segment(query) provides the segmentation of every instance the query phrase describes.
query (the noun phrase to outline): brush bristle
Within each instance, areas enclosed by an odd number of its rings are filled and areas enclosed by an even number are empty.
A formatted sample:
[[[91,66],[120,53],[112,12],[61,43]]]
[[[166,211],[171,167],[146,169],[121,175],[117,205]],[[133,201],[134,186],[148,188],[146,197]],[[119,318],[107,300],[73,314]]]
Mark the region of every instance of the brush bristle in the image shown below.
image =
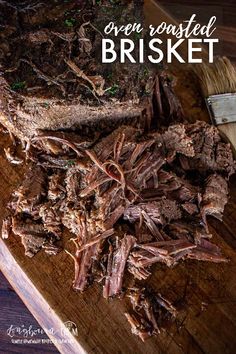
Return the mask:
[[[201,88],[205,97],[208,97],[212,95],[228,93],[232,93],[236,92],[236,71],[234,67],[228,58],[224,57],[220,57],[215,59],[214,63],[210,64],[205,64],[205,63],[197,65],[193,69],[198,78],[200,82]]]

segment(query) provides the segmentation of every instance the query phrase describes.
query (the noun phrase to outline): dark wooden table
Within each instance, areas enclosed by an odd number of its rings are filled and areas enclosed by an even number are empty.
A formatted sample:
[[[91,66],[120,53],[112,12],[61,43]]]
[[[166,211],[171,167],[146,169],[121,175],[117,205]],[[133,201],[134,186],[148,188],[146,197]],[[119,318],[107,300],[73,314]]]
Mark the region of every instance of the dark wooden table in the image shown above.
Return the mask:
[[[229,0],[225,2],[221,0],[158,0],[157,2],[159,3],[170,13],[178,20],[187,20],[192,14],[196,14],[196,20],[202,23],[206,23],[212,15],[217,17],[216,24],[217,28],[213,36],[220,39],[219,43],[217,46],[217,54],[224,55],[228,57],[234,62],[236,62],[236,51],[235,47],[236,39],[236,0]]]
[[[236,41],[236,0],[228,0],[226,3],[221,0],[208,0],[208,3],[204,0],[161,0],[160,3],[179,20],[187,19],[191,14],[196,13],[199,20],[203,23],[213,15],[217,15],[217,29],[216,36],[220,38],[219,53],[227,56],[236,63],[236,51],[235,47]],[[12,338],[13,332],[9,329],[13,327],[37,330],[41,328],[4,277],[0,272],[0,354],[11,353],[18,353],[22,354],[33,353],[59,353],[53,344],[13,344],[11,340],[23,337],[16,334]],[[47,339],[47,335],[43,334],[36,338]]]
[[[59,353],[53,344],[24,344],[13,344],[12,341],[17,341],[17,339],[22,339],[22,336],[17,334],[16,327],[22,329],[32,330],[36,330],[41,329],[37,322],[25,306],[21,300],[1,273],[0,274],[0,342],[0,354],[13,353],[20,353],[24,354],[31,353],[39,354],[44,353],[44,354],[51,353]],[[48,337],[44,334],[38,336],[37,334],[37,338],[48,339]],[[27,337],[27,339],[31,339],[30,334]]]

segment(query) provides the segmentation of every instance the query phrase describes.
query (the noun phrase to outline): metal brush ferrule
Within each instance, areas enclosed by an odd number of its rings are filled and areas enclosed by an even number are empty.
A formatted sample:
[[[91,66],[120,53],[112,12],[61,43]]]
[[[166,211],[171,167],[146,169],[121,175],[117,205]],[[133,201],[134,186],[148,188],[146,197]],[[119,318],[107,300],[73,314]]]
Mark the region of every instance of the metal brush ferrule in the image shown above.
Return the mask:
[[[236,93],[228,93],[224,94],[221,94],[209,96],[206,100],[207,106],[212,122],[214,125],[218,125],[236,122]]]

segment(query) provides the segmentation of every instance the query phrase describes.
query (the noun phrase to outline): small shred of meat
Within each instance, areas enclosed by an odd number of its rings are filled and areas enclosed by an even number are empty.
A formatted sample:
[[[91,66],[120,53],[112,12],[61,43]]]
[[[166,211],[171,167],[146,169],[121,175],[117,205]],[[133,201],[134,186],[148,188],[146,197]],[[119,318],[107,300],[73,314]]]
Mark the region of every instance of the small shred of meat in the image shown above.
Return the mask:
[[[147,267],[143,267],[139,265],[138,267],[137,267],[132,264],[128,262],[128,269],[129,273],[131,273],[134,277],[135,278],[139,280],[146,280],[151,274]]]
[[[196,248],[192,249],[186,256],[188,258],[197,260],[202,261],[210,261],[215,263],[228,262],[228,260],[226,257],[222,256],[221,251],[219,247],[204,239],[201,239]]]
[[[184,123],[179,125],[171,125],[163,135],[163,138],[165,146],[169,153],[169,154],[172,152],[181,154],[185,156],[192,157],[194,156],[194,150],[191,138],[187,136],[185,127]]]
[[[67,197],[68,201],[72,202],[76,202],[78,199],[78,197],[80,189],[80,182],[79,184],[80,178],[80,172],[72,168],[71,168],[67,170],[66,177],[66,185]]]
[[[138,336],[143,342],[151,336],[153,335],[152,326],[151,328],[150,324],[146,321],[140,316],[136,314],[132,313],[133,314],[127,313],[125,313],[125,317],[126,317],[131,327],[131,333]]]
[[[66,191],[65,187],[63,185],[63,181],[64,175],[61,173],[55,173],[49,177],[48,194],[48,199],[54,201],[56,201],[64,198]]]
[[[62,249],[62,248],[55,245],[55,244],[50,243],[46,243],[42,245],[42,249],[44,249],[45,253],[49,254],[50,255],[56,255],[63,250]]]
[[[190,242],[184,239],[178,239],[180,240],[160,241],[143,244],[138,245],[131,253],[128,260],[129,264],[133,267],[138,268],[148,268],[152,265],[157,262],[166,264],[169,267],[173,266],[176,262],[176,257],[180,254],[184,251],[189,251],[198,247],[192,242]]]
[[[131,326],[131,332],[139,337],[143,342],[151,336],[156,335],[160,333],[162,328],[164,328],[168,322],[172,321],[177,315],[177,311],[171,302],[158,293],[157,295],[154,291],[148,290],[144,288],[131,288],[127,296],[129,297],[134,312],[130,313],[124,313],[127,319]]]
[[[182,204],[182,208],[190,215],[198,214],[199,213],[199,209],[197,205],[193,203],[190,202],[186,202]]]
[[[203,219],[206,224],[206,216],[209,215],[213,216],[218,219],[222,221],[223,212],[228,200],[228,185],[225,179],[221,175],[217,174],[213,174],[208,177],[206,181],[205,191],[204,192],[201,205],[201,211]]]
[[[114,296],[120,293],[122,289],[123,279],[126,264],[130,251],[134,247],[136,240],[133,236],[125,235],[121,241],[118,248],[113,252],[112,261],[112,267],[110,270],[110,264],[108,265],[106,281],[103,291],[104,297],[108,298],[109,297]]]
[[[43,246],[48,239],[48,235],[46,233],[42,224],[39,224],[31,220],[24,220],[14,217],[13,216],[12,223],[12,230],[14,234],[19,236],[21,237],[21,241],[25,249],[25,254],[30,257],[33,257]]]
[[[62,232],[62,227],[61,216],[59,212],[58,211],[58,206],[54,205],[50,202],[43,204],[42,205],[39,210],[39,215],[42,219],[43,224],[46,231],[52,233],[58,240],[61,238]]]
[[[161,117],[161,123],[166,126],[174,122],[182,122],[184,118],[183,108],[178,98],[175,93],[173,88],[175,81],[172,76],[170,77],[167,72],[163,72],[156,76],[156,83],[155,95],[158,103],[160,118],[158,115],[158,122]],[[161,90],[161,94],[159,93]]]
[[[38,216],[38,209],[37,207],[46,196],[46,188],[45,190],[46,184],[47,176],[45,172],[41,167],[37,166],[31,166],[26,174],[22,184],[14,193],[14,208],[17,213],[22,212],[29,214],[37,218]]]
[[[92,266],[93,261],[98,255],[100,251],[100,243],[97,243],[86,249],[81,252],[80,251],[76,251],[75,258],[75,279],[73,283],[73,288],[76,290],[81,292],[84,291],[88,283],[88,278],[90,270]]]

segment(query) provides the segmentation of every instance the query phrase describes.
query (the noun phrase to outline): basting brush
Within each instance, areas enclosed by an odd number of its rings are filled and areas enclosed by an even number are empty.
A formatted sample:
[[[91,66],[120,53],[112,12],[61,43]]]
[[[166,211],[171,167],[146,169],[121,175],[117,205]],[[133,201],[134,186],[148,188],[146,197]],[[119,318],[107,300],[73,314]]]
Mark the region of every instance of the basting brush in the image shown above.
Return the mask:
[[[224,57],[220,57],[215,59],[214,63],[210,64],[202,64],[196,65],[193,69],[199,80],[202,91],[205,98],[206,104],[213,124],[217,126],[223,138],[228,140],[231,144],[236,158],[236,70],[228,58]]]
[[[230,142],[236,159],[236,71],[234,67],[228,59],[224,57],[222,58],[215,58],[214,64],[201,64],[191,65],[201,84],[202,90],[211,119],[214,125],[218,126],[218,128],[222,136],[226,141]],[[178,22],[170,15],[154,0],[144,0],[144,7],[145,21],[147,25],[157,26],[162,22],[178,25]],[[188,55],[187,47],[183,46],[182,51],[182,56],[186,59]],[[201,53],[207,60],[208,56],[203,47],[200,47],[202,51]],[[173,60],[172,67],[179,67]]]

